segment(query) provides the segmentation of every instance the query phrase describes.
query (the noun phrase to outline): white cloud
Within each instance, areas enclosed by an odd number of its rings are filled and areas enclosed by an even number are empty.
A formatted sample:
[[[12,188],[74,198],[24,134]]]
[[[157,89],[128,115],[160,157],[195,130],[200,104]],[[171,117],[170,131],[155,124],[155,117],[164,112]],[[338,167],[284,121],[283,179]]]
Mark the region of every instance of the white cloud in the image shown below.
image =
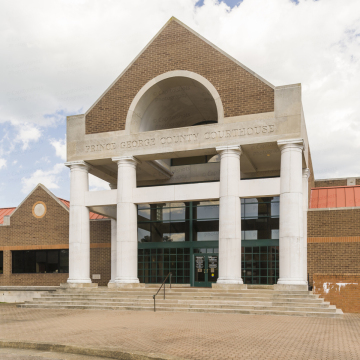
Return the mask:
[[[49,156],[44,156],[42,157],[38,160],[35,161],[35,164],[40,164],[51,163],[50,158],[49,160]]]
[[[0,14],[0,48],[6,56],[0,56],[1,100],[0,123],[6,121],[19,124],[32,124],[32,128],[23,131],[18,139],[26,150],[31,142],[40,138],[41,126],[52,126],[62,122],[66,114],[84,113],[92,104],[153,37],[171,16],[175,16],[206,38],[276,86],[301,82],[303,89],[303,101],[316,177],[360,175],[360,169],[356,162],[360,149],[360,104],[358,100],[360,89],[360,2],[356,0],[334,0],[320,1],[300,0],[298,5],[288,0],[245,0],[238,6],[230,10],[226,5],[215,0],[206,0],[201,8],[195,7],[196,0],[147,0],[119,1],[83,0],[73,1],[19,0],[2,2]],[[56,155],[64,159],[61,141],[55,147]]]
[[[91,174],[89,174],[89,190],[91,191],[110,190],[109,183]]]
[[[5,159],[1,159],[0,157],[0,170],[4,167],[6,167],[7,161]]]
[[[52,169],[46,171],[42,170],[37,170],[32,174],[28,178],[24,177],[21,179],[22,187],[22,193],[28,194],[34,187],[40,183],[47,187],[49,189],[59,189],[60,174],[66,167],[61,163],[55,165]]]
[[[41,130],[39,129],[35,126],[31,124],[21,124],[16,126],[18,132],[15,138],[15,143],[22,143],[22,149],[24,150],[28,149],[30,141],[31,142],[36,142],[40,139],[41,135]]]
[[[66,159],[66,137],[65,139],[61,139],[57,140],[54,139],[50,140],[51,145],[55,148],[56,156],[60,157],[61,159],[65,161]]]

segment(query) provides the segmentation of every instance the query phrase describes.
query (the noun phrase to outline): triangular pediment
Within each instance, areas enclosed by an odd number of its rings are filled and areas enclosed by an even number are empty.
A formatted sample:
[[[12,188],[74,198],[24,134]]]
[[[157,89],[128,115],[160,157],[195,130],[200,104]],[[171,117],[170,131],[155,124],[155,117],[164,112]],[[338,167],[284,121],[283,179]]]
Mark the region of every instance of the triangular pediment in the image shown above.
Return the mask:
[[[142,87],[155,77],[170,71],[185,70],[198,74],[211,82],[219,94],[223,104],[225,117],[239,116],[274,111],[274,86],[262,78],[175,18],[171,18],[134,60],[110,86],[86,114],[86,134],[123,130],[125,129],[126,118],[131,102]]]
[[[33,194],[39,191],[42,191],[46,193],[50,198],[54,200],[57,204],[68,212],[69,212],[68,206],[67,208],[65,204],[64,204],[50,191],[42,184],[40,182],[39,184],[35,186],[35,187],[26,197],[16,208],[12,213],[11,212],[10,218],[15,215],[28,200],[29,199],[31,198]]]

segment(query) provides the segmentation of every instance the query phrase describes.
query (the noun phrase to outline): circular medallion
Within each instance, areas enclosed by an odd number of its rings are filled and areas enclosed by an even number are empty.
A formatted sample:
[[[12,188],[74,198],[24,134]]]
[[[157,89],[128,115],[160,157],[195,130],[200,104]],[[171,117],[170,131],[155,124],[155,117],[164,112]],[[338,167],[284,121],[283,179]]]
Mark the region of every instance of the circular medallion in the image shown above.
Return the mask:
[[[42,218],[46,213],[46,206],[44,202],[40,201],[38,201],[33,205],[32,212],[33,216],[37,218]]]

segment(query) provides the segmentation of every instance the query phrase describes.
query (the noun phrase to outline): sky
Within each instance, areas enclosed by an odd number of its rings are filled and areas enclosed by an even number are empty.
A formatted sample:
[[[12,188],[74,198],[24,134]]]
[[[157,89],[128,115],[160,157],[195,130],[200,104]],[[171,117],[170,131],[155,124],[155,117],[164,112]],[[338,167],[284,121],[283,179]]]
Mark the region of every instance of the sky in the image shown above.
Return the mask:
[[[172,16],[177,18],[275,86],[302,83],[302,98],[316,179],[360,176],[360,0],[238,0],[192,0],[0,0],[0,207],[17,206],[39,182],[58,196],[69,200],[69,169],[63,165],[66,160],[66,116],[84,113]],[[90,176],[90,190],[108,189],[108,185],[103,181]]]

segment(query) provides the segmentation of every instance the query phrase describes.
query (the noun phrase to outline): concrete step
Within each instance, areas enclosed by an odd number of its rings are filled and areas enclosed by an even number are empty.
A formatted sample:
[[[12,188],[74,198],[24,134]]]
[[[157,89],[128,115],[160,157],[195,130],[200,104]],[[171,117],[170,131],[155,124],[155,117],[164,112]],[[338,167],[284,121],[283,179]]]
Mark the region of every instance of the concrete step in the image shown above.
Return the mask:
[[[319,296],[307,292],[298,294],[299,293],[289,293],[281,292],[283,293],[270,292],[262,293],[261,291],[253,292],[238,292],[234,293],[218,292],[174,292],[171,290],[166,290],[165,293],[170,296],[225,296],[232,297],[232,296],[247,297],[259,296],[266,297],[295,297],[302,298],[311,297],[316,298]],[[126,296],[147,295],[151,296],[157,293],[152,292],[147,292],[137,291],[131,292],[127,291],[105,292],[56,292],[51,294],[55,296],[62,295],[87,295],[91,294],[93,296]],[[163,294],[163,290],[157,294]]]
[[[201,303],[180,303],[172,304],[161,302],[163,303],[157,303],[157,307],[167,307],[170,305],[179,308],[202,308],[206,309],[210,307],[218,309],[241,309],[266,310],[289,311],[312,312],[336,312],[336,306],[330,306],[326,308],[312,306],[304,307],[290,306],[292,305],[284,306],[277,306],[270,303],[258,304],[250,304],[246,305],[242,304],[229,304],[215,303],[211,304]],[[152,305],[154,303],[149,301],[140,303],[128,302],[119,303],[109,302],[102,302],[100,306],[136,306],[147,307]],[[76,305],[87,306],[98,305],[98,303],[94,301],[64,301],[59,304],[61,306],[67,305]],[[42,301],[35,303],[40,305],[55,304],[54,302]],[[31,304],[31,302],[26,302],[25,305]]]
[[[290,304],[296,304],[296,306],[304,306],[313,305],[325,307],[329,305],[329,303],[325,303],[322,299],[311,300],[304,302],[299,302],[298,299],[294,302],[288,301],[271,301],[264,299],[257,301],[249,301],[246,299],[227,300],[215,299],[211,300],[206,298],[204,299],[182,299],[166,298],[165,300],[161,297],[157,297],[156,300],[157,303],[165,303],[170,304],[183,303],[181,304],[197,303],[214,304],[212,303],[230,304],[228,305],[237,304],[264,304],[262,303],[272,304],[280,306],[287,306]],[[82,297],[74,296],[62,297],[61,299],[54,297],[45,296],[33,299],[33,302],[45,302],[45,301],[57,303],[65,301],[94,301],[99,302],[100,299],[103,304],[103,302],[119,302],[117,303],[133,301],[138,303],[145,302],[153,302],[153,299],[149,297],[139,298],[122,298],[118,297],[114,298],[109,297],[105,298],[87,297]]]
[[[157,311],[179,311],[225,313],[258,314],[311,316],[329,316],[333,317],[340,316],[342,312],[309,291],[276,291],[268,287],[264,288],[256,288],[248,290],[233,290],[225,291],[206,288],[178,288],[166,289],[166,299],[163,299],[163,291],[159,292],[156,298],[156,305]],[[153,311],[153,295],[157,292],[151,287],[139,289],[109,289],[104,287],[93,289],[62,289],[50,294],[44,294],[39,298],[18,306],[24,308],[73,309],[122,310],[145,311]]]
[[[304,295],[302,296],[312,295],[312,292],[306,291],[286,291],[264,290],[259,289],[249,290],[225,290],[225,291],[208,288],[170,288],[166,287],[166,292],[177,294],[201,293],[212,294],[248,294],[289,295]],[[59,293],[69,293],[86,294],[90,293],[105,294],[116,294],[120,293],[137,294],[155,294],[157,291],[157,289],[124,289],[120,290],[110,289],[98,289],[61,289],[56,292]],[[163,288],[159,291],[163,293]]]
[[[197,300],[218,300],[241,301],[269,301],[292,302],[307,302],[311,301],[318,302],[322,302],[323,300],[317,297],[296,298],[290,297],[274,297],[260,296],[256,297],[228,296],[204,296],[203,294],[188,296],[176,296],[172,294],[166,294],[166,299]],[[61,294],[63,295],[55,294],[44,294],[43,297],[58,299],[60,301],[63,299],[67,299],[71,298],[76,299],[85,299],[90,297],[99,301],[110,298],[117,299],[123,298],[132,299],[152,299],[152,295],[135,295],[131,296],[127,294],[119,294],[115,296],[112,295],[102,296],[95,294],[80,294],[82,295],[74,294]],[[163,294],[158,294],[157,299],[163,298]]]
[[[245,314],[268,315],[282,315],[305,316],[328,317],[340,317],[343,313],[338,309],[334,312],[324,312],[316,311],[306,312],[290,310],[283,310],[283,311],[271,309],[239,309],[217,308],[192,308],[170,307],[157,307],[155,311],[165,311],[172,312],[176,311],[219,313],[232,313]],[[74,309],[105,310],[122,310],[145,311],[154,311],[153,306],[149,307],[131,306],[114,306],[92,305],[87,306],[85,305],[60,305],[38,304],[22,304],[17,307],[26,308],[65,309]]]

